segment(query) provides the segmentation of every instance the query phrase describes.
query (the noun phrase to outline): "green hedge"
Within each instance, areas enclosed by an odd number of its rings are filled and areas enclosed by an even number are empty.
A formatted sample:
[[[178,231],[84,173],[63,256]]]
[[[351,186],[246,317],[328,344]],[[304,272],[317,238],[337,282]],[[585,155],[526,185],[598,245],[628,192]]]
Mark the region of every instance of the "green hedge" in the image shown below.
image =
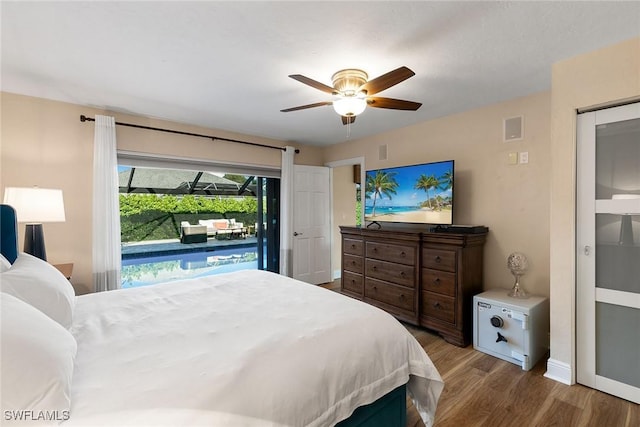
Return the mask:
[[[202,196],[187,195],[179,197],[170,195],[136,194],[120,194],[121,236],[122,242],[132,242],[150,240],[159,240],[180,238],[180,222],[187,221],[194,225],[201,219],[232,219],[250,226],[256,222],[257,206],[257,199],[249,197],[239,198],[209,198]]]

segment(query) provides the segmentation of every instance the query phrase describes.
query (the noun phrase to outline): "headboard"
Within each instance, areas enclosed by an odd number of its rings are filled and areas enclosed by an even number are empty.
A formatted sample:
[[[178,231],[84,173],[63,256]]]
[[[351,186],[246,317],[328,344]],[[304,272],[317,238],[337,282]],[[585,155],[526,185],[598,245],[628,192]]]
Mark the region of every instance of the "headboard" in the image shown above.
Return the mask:
[[[14,208],[9,205],[0,204],[0,251],[5,258],[12,264],[17,258],[19,248],[18,243],[18,233],[16,212]]]

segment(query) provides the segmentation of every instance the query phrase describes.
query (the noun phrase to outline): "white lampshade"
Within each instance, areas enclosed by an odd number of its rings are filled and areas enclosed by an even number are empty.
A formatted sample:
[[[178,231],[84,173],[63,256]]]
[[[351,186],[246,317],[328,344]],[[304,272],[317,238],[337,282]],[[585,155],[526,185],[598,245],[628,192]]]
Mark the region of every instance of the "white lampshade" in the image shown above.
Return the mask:
[[[619,200],[631,200],[640,199],[640,194],[614,194],[613,196],[612,194],[612,199]]]
[[[633,212],[637,212],[640,205],[640,194],[612,194],[612,200],[619,200],[619,207],[623,213],[628,215]],[[620,213],[620,210],[616,211]]]
[[[354,97],[343,97],[334,101],[333,104],[334,109],[339,115],[344,116],[356,116],[362,113],[365,109],[367,104],[365,99],[360,97],[352,96]]]
[[[47,222],[65,222],[65,217],[64,206],[62,190],[56,189],[47,189],[35,187],[30,188],[10,187],[6,187],[4,197],[4,203],[10,205],[16,210],[17,218],[19,222],[39,224]]]

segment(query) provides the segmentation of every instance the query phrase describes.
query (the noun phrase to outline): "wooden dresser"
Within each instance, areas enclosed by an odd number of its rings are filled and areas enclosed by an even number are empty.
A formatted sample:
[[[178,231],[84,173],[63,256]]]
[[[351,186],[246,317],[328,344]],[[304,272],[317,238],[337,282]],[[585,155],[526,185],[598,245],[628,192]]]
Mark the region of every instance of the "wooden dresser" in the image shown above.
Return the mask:
[[[429,233],[419,229],[406,228],[370,229],[341,226],[342,242],[342,271],[341,292],[381,308],[405,322],[426,327],[440,333],[447,342],[464,347],[470,343],[472,334],[472,297],[482,291],[483,246],[486,239],[486,234]]]

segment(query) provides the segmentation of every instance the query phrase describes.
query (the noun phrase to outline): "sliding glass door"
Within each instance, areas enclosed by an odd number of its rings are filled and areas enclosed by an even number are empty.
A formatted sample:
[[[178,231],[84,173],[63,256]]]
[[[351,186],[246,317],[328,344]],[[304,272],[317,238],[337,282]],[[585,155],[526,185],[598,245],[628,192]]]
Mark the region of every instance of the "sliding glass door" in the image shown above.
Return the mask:
[[[578,118],[577,269],[577,382],[640,404],[640,103],[625,106],[581,114]]]
[[[280,227],[279,223],[280,201],[280,180],[272,178],[258,178],[258,200],[262,200],[264,203],[258,203],[258,212],[257,217],[263,220],[257,222],[256,232],[258,256],[259,263],[258,268],[264,270],[275,272],[279,272],[279,257]]]
[[[247,269],[278,270],[279,238],[278,210],[279,206],[279,179],[238,173],[226,173],[220,166],[219,171],[189,169],[185,164],[178,168],[140,166],[123,158],[119,167],[119,183],[122,241],[122,287],[143,286],[162,282]]]

